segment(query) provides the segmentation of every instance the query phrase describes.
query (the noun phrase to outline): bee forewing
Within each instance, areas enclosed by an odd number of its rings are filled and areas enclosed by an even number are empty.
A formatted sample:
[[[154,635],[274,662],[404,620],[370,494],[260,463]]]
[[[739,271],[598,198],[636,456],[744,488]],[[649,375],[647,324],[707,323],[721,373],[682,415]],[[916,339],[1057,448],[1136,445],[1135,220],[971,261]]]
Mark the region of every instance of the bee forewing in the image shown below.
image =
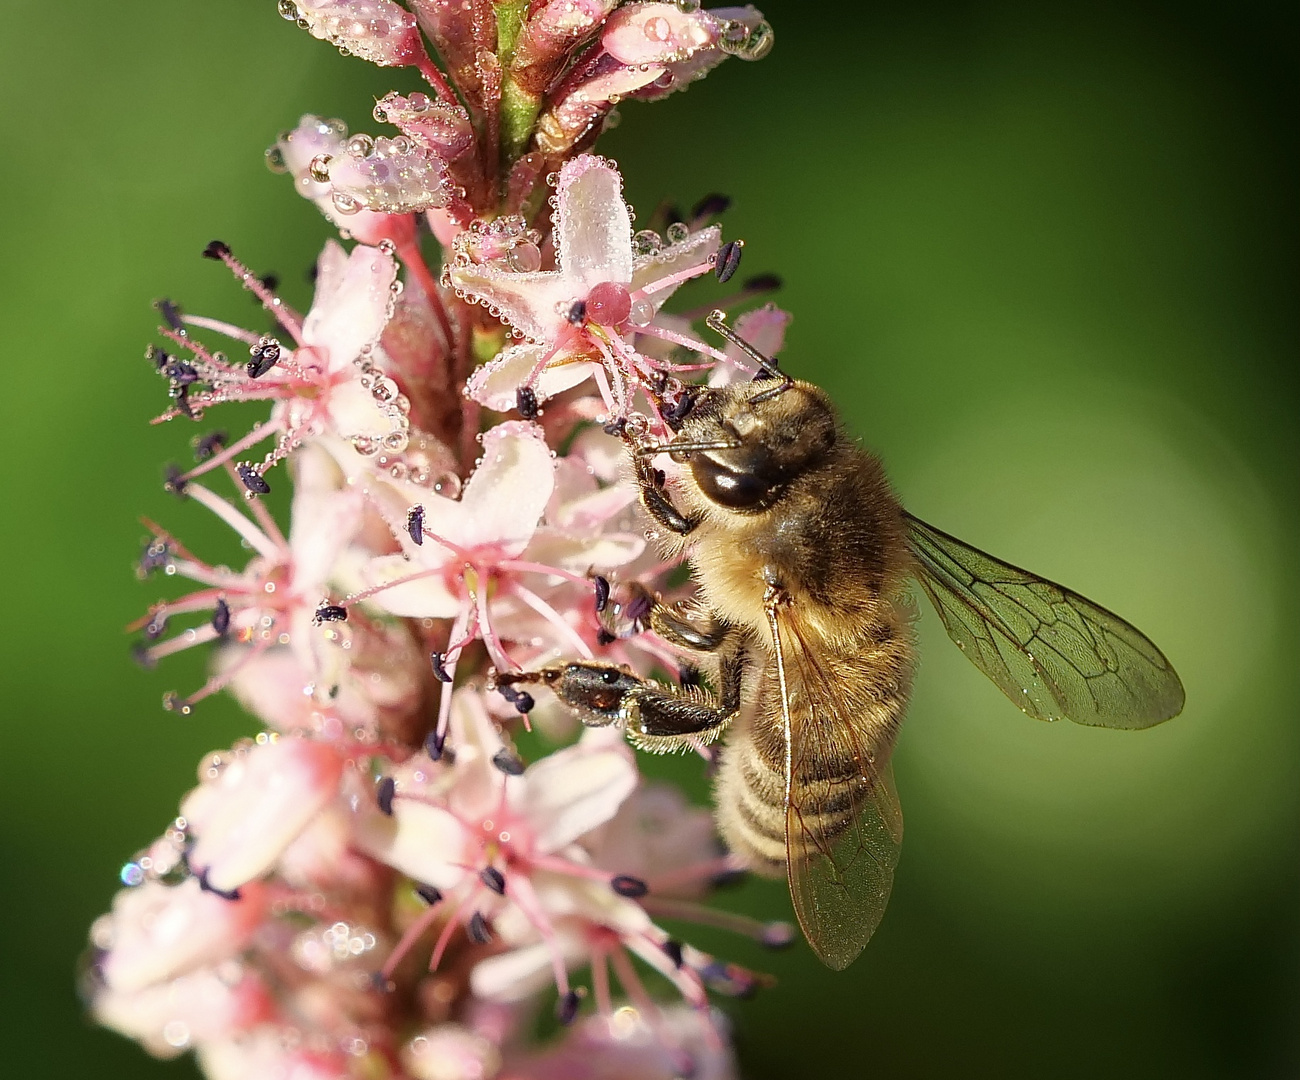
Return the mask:
[[[829,840],[808,828],[808,819],[824,813],[822,802],[834,805],[845,792],[830,783],[821,797],[805,786],[801,800],[791,800],[786,816],[788,881],[794,908],[803,933],[820,959],[833,970],[843,970],[861,953],[883,917],[889,898],[901,846],[902,816],[892,779],[892,771],[888,765],[871,780],[868,793],[854,792],[855,805],[851,822]]]
[[[804,935],[820,959],[834,970],[843,970],[861,953],[881,920],[888,902],[902,839],[902,817],[887,756],[889,749],[863,745],[856,724],[840,710],[814,707],[805,713],[791,708],[790,695],[794,686],[804,701],[833,702],[836,698],[833,685],[802,641],[796,622],[774,612],[771,617],[789,756],[786,790],[786,835],[787,875],[793,906]]]
[[[1117,728],[1148,728],[1180,713],[1185,693],[1176,672],[1156,645],[1129,623],[1076,593],[982,552],[908,514],[908,540],[918,578],[954,642],[1021,710],[1038,719],[1053,720],[1064,717],[1081,724]]]

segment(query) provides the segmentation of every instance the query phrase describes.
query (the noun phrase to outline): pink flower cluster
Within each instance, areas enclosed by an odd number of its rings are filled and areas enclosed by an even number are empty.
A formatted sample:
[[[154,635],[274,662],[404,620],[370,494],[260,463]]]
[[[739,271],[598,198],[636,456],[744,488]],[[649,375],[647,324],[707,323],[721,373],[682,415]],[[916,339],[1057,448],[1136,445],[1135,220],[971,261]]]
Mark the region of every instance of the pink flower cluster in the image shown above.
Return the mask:
[[[619,730],[582,729],[558,706],[488,677],[569,657],[604,658],[648,675],[675,677],[684,660],[642,624],[647,593],[671,594],[676,565],[650,544],[617,434],[629,428],[666,436],[685,378],[704,372],[715,382],[746,374],[743,358],[702,341],[689,313],[662,310],[678,286],[704,274],[730,279],[742,250],[713,224],[724,198],[637,232],[614,164],[587,151],[622,99],[660,97],[700,77],[729,54],[756,60],[771,47],[771,29],[752,8],[703,11],[695,3],[445,0],[280,0],[281,15],[376,65],[415,67],[430,91],[388,94],[374,112],[396,135],[349,135],[342,124],[307,115],[267,155],[355,246],[328,241],[319,257],[311,310],[295,313],[220,241],[205,250],[262,301],[272,327],[253,332],[160,303],[162,343],[148,351],[171,394],[163,419],[199,420],[225,401],[267,402],[267,416],[244,435],[196,438],[196,464],[169,472],[168,488],[203,505],[237,533],[250,555],[242,568],[213,564],[155,525],[138,572],[189,581],[192,590],[158,603],[136,624],[142,664],[200,644],[214,651],[208,682],[164,704],[187,715],[208,695],[227,689],[264,729],[199,764],[199,781],[161,837],[126,863],[113,909],[94,923],[84,988],[94,1017],[163,1057],[194,1050],[207,1076],[280,1080],[733,1076],[732,1053],[708,993],[748,993],[766,980],[669,935],[659,920],[697,920],[781,946],[792,932],[702,905],[712,883],[737,869],[716,841],[710,815],[670,788],[644,782]],[[770,304],[742,314],[739,327],[770,353],[779,349],[788,317]],[[282,478],[293,483],[287,531],[261,500]],[[564,1033],[540,1045],[533,1036],[539,1010],[553,1006]],[[760,277],[738,288],[729,303],[752,302],[777,283]],[[529,764],[515,738],[536,727]]]

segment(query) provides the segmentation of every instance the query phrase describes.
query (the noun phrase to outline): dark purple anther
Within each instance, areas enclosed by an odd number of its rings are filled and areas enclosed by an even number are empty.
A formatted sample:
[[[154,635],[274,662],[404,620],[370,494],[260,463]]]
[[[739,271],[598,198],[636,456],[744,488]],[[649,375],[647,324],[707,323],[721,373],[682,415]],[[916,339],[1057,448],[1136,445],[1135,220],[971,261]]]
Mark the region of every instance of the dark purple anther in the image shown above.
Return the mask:
[[[602,430],[608,435],[619,437],[623,435],[626,430],[627,425],[627,421],[625,417],[620,417],[604,425]]]
[[[517,391],[516,398],[517,410],[525,420],[533,420],[538,416],[539,404],[535,390],[528,386],[520,386]]]
[[[254,494],[262,495],[269,494],[271,489],[269,484],[262,475],[254,466],[247,463],[238,463],[236,467],[236,472],[248,491]]]
[[[476,911],[471,916],[467,928],[467,933],[472,942],[482,945],[491,942],[493,935],[483,915]]]
[[[617,636],[602,627],[597,630],[596,639],[598,645],[603,646],[608,646],[617,640]]]
[[[204,258],[220,261],[230,256],[231,250],[225,242],[218,240],[214,240],[209,242],[202,252]]]
[[[648,592],[638,591],[627,603],[624,607],[623,613],[628,620],[634,623],[639,623],[648,615],[654,605],[654,599]]]
[[[423,744],[426,753],[432,761],[437,762],[443,757],[446,734],[441,734],[435,730],[430,732],[426,737]]]
[[[187,386],[199,380],[199,375],[196,369],[188,362],[173,358],[162,370],[163,374],[179,386]]]
[[[153,615],[149,622],[143,628],[144,637],[149,640],[155,640],[161,636],[166,630],[167,622],[166,616],[160,612]]]
[[[721,246],[715,256],[714,270],[717,280],[724,283],[732,277],[738,268],[743,248],[743,240],[733,240]]]
[[[150,344],[146,349],[145,354],[145,359],[153,364],[160,373],[171,360],[170,354],[154,345]]]
[[[558,1001],[556,1007],[556,1015],[560,1024],[566,1026],[570,1025],[576,1017],[579,1010],[581,999],[577,992],[569,989]]]
[[[586,305],[584,301],[578,300],[572,305],[566,317],[568,322],[573,325],[582,325],[586,318]]]
[[[390,776],[381,777],[376,786],[376,802],[379,809],[385,816],[393,816],[393,803],[396,793],[396,787],[395,780]]]
[[[436,678],[441,682],[449,684],[453,682],[453,676],[445,669],[445,654],[441,652],[430,652],[430,658],[431,666]]]
[[[146,576],[164,567],[168,562],[170,555],[166,542],[155,538],[149,542],[141,556],[138,565],[138,573],[142,576]]]
[[[229,630],[231,618],[231,611],[227,602],[223,599],[218,599],[214,608],[211,623],[213,629],[218,635],[224,637]]]
[[[134,662],[143,670],[153,670],[156,666],[156,661],[147,646],[137,643],[132,645],[131,650],[131,655]]]
[[[662,948],[665,953],[673,963],[676,968],[681,968],[683,961],[683,948],[682,943],[674,939],[669,939],[663,943]]]
[[[601,575],[596,575],[593,579],[593,584],[595,592],[595,611],[599,614],[605,610],[610,596],[610,584],[607,578]]]
[[[348,617],[347,608],[341,605],[323,604],[314,612],[313,622],[317,625],[335,622],[345,622]]]
[[[649,891],[648,885],[641,879],[627,875],[615,875],[610,882],[611,887],[618,895],[630,898],[638,898],[646,895]]]
[[[414,890],[417,896],[427,904],[431,906],[440,902],[443,897],[441,890],[434,886],[425,884],[420,884]]]
[[[706,219],[723,213],[730,207],[732,200],[729,196],[719,193],[710,193],[702,198],[693,208],[690,214],[693,220]]]
[[[535,706],[535,700],[528,692],[518,690],[511,686],[505,685],[497,688],[502,697],[514,707],[520,714],[528,714]]]
[[[413,542],[418,545],[422,545],[424,537],[424,519],[425,511],[423,505],[417,504],[408,510],[406,528]]]
[[[189,387],[185,384],[173,384],[171,395],[179,412],[188,418],[196,420],[197,418],[189,401]]]
[[[273,338],[265,337],[249,348],[250,358],[245,368],[247,376],[252,379],[258,379],[271,370],[280,358],[282,349],[280,343]]]
[[[508,748],[502,747],[493,756],[492,763],[497,769],[509,776],[520,776],[525,770],[525,766],[521,759]]]
[[[196,461],[202,462],[211,457],[226,445],[227,435],[224,431],[216,430],[196,439],[193,444]]]
[[[479,877],[481,882],[490,890],[498,895],[505,895],[505,880],[503,875],[497,868],[489,866],[480,871]]]
[[[173,463],[168,463],[164,468],[164,489],[181,497],[185,494],[186,482],[179,467]]]
[[[222,890],[212,885],[208,879],[208,870],[202,870],[196,876],[202,891],[209,892],[223,899],[230,901],[237,901],[241,899],[240,889]]]
[[[277,289],[280,282],[279,277],[275,272],[265,274],[259,279],[263,287],[268,291],[273,292]],[[254,297],[255,301],[258,298]]]
[[[165,323],[175,332],[180,335],[186,335],[186,330],[180,308],[169,299],[163,298],[155,302],[155,307],[160,313]]]

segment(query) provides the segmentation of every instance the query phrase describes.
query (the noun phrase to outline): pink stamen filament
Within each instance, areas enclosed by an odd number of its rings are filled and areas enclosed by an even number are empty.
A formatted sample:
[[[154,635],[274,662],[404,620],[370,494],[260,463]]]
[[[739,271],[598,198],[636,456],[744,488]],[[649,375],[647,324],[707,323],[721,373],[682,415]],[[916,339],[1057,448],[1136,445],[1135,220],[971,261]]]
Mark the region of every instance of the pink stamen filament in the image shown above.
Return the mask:
[[[210,624],[185,630],[173,637],[148,648],[145,654],[152,660],[158,660],[190,648],[216,639],[220,636]]]
[[[445,359],[449,361],[456,341],[455,334],[436,282],[424,259],[417,242],[409,236],[398,245],[398,254],[415,278],[430,305],[437,321],[444,340],[445,352]]]
[[[610,989],[608,958],[608,952],[602,945],[593,946],[591,965],[593,991],[597,1012],[602,1016],[607,1017],[612,1014],[612,1003]]]
[[[712,261],[707,261],[655,280],[640,288],[632,291],[631,295],[634,299],[647,297],[664,290],[669,289],[707,273],[713,269],[714,265]]]
[[[186,486],[186,493],[206,507],[239,534],[258,553],[269,559],[278,561],[284,557],[286,553],[283,547],[276,544],[249,519],[238,511],[229,503],[204,486],[197,484],[191,484]]]
[[[282,424],[277,419],[265,422],[257,422],[249,433],[181,476],[181,480],[187,482],[219,467],[258,443],[282,429]]]
[[[269,290],[262,281],[228,251],[224,250],[218,254],[221,260],[240,282],[243,287],[257,297],[263,307],[279,321],[293,338],[296,346],[303,345],[301,316],[284,304],[282,300]]]
[[[558,630],[584,658],[590,659],[595,655],[586,642],[572,625],[565,620],[550,604],[522,585],[515,583],[512,587],[513,593],[523,602]]]
[[[741,914],[716,909],[688,900],[651,895],[644,898],[643,905],[648,912],[659,918],[686,921],[727,931],[762,942],[770,924]]]
[[[251,346],[257,344],[261,336],[253,332],[223,321],[203,316],[183,315],[183,321],[188,325],[210,330],[221,334],[234,340],[242,342]]]
[[[200,689],[186,698],[187,703],[192,705],[221,690],[231,682],[244,667],[273,644],[275,640],[272,636],[256,641],[224,671],[211,676]]]
[[[568,995],[570,988],[567,972],[567,965],[552,924],[548,918],[530,880],[524,875],[516,875],[507,879],[507,891],[539,934],[550,952],[554,978],[560,995]]]
[[[703,355],[710,356],[719,361],[730,362],[730,357],[724,352],[710,346],[703,342],[652,324],[635,328],[637,333],[659,338],[688,348]]]
[[[381,968],[381,975],[386,980],[390,980],[397,966],[437,920],[442,913],[442,902],[429,906],[404,933]],[[454,919],[449,920],[449,925],[454,925]]]

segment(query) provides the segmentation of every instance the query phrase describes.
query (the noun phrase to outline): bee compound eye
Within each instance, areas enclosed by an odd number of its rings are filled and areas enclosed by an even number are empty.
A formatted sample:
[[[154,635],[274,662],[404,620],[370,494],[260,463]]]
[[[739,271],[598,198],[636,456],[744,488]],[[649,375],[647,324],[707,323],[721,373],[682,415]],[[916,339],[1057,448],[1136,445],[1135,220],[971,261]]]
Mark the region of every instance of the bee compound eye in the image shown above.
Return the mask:
[[[730,469],[707,457],[700,455],[692,460],[692,473],[703,494],[713,502],[730,509],[742,511],[757,511],[770,506],[778,497],[782,485],[772,483],[757,470]]]

